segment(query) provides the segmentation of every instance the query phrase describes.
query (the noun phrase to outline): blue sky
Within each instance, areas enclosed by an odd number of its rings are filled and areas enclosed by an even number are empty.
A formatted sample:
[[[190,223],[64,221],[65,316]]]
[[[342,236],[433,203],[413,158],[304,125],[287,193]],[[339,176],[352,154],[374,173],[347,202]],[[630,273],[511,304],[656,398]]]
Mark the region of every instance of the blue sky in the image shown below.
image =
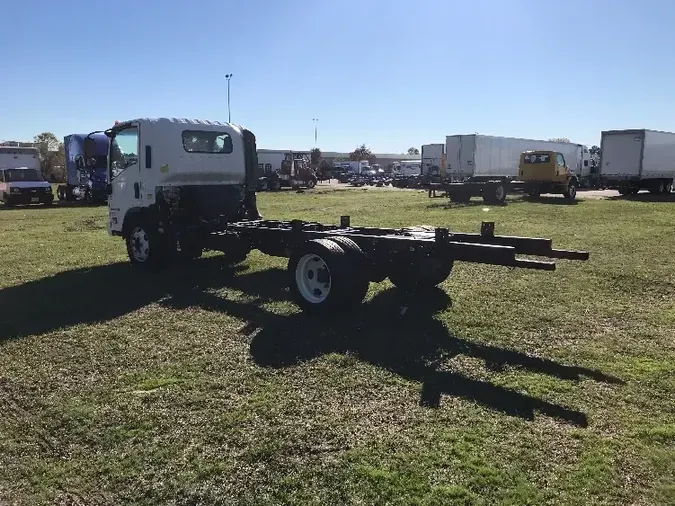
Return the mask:
[[[349,151],[363,142],[377,152],[402,152],[411,146],[444,141],[446,134],[477,133],[548,139],[563,136],[587,145],[598,143],[602,129],[647,128],[675,131],[675,29],[675,1],[573,0],[562,2],[539,0],[404,1],[400,0],[272,0],[171,2],[114,0],[107,2],[5,1],[0,42],[4,55],[0,73],[0,139],[28,139],[42,131],[53,131],[57,136],[106,128],[117,119],[166,116],[227,120],[226,73],[232,73],[232,121],[253,129],[262,148],[308,149],[314,145],[312,118],[318,118],[318,146],[325,150]]]

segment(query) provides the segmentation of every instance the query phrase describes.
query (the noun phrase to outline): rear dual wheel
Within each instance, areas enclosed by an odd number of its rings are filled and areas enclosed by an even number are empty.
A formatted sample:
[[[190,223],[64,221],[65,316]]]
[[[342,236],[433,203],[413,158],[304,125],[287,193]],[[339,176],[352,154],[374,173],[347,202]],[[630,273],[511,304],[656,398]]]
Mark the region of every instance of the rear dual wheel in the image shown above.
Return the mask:
[[[312,314],[322,314],[360,304],[365,296],[369,284],[366,259],[360,248],[351,239],[344,237],[332,237],[325,239],[316,239],[307,242],[293,253],[289,261],[288,270],[290,277],[290,287],[293,298],[303,311]]]

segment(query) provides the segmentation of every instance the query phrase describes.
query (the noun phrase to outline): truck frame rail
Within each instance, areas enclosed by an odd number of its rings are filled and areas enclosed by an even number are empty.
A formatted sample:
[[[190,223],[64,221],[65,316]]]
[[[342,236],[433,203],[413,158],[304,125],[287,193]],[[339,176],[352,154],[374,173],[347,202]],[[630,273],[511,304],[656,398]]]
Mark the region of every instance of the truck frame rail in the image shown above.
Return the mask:
[[[288,258],[289,287],[293,298],[304,311],[311,313],[323,313],[359,303],[364,299],[370,282],[379,282],[387,278],[397,287],[407,293],[423,294],[425,290],[436,287],[448,278],[456,261],[479,263],[518,268],[551,271],[556,269],[555,259],[588,261],[589,252],[554,248],[551,239],[532,237],[496,235],[494,222],[483,222],[479,233],[452,232],[448,228],[427,226],[392,228],[351,226],[350,216],[342,216],[338,225],[298,220],[286,221],[261,219],[230,222],[217,220],[201,224],[197,234],[189,232],[178,238],[179,250],[189,255],[199,255],[203,249],[222,251],[226,258],[235,263],[242,261],[253,249],[272,256]]]

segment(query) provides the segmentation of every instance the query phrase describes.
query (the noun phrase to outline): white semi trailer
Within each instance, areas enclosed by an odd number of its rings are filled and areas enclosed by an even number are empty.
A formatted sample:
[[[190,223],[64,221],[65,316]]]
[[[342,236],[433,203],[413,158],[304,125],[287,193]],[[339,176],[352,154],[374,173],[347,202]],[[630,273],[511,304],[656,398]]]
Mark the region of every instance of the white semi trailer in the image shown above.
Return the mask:
[[[525,151],[548,150],[563,153],[570,169],[581,181],[590,176],[592,167],[591,156],[586,145],[570,143],[540,140],[493,136],[474,134],[468,135],[452,135],[446,137],[445,153],[447,160],[447,174],[453,181],[490,179],[512,179],[518,177],[520,154]]]
[[[601,138],[600,177],[603,186],[617,190],[623,195],[638,193],[641,189],[645,189],[654,194],[671,193],[675,176],[675,133],[643,129],[638,130],[624,130],[602,131]]]

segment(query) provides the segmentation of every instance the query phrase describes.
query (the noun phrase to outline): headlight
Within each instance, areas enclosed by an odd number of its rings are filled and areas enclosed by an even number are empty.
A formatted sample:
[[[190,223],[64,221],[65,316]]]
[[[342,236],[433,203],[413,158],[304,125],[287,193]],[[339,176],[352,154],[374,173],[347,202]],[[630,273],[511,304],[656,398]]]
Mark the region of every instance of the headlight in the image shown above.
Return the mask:
[[[46,193],[47,192],[51,193],[53,191],[51,185],[45,188]]]
[[[17,187],[10,187],[10,193],[20,193],[20,189]]]

